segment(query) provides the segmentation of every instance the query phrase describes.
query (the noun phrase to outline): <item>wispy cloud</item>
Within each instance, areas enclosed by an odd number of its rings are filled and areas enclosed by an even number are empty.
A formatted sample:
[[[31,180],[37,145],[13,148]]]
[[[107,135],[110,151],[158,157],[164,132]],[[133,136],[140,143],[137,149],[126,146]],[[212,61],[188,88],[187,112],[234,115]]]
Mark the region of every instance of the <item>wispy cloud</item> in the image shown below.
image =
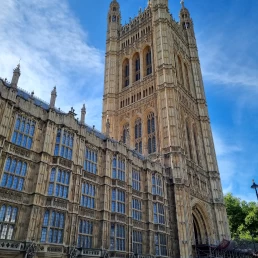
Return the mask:
[[[10,79],[12,75],[12,71],[21,58],[21,75],[19,86],[29,91],[35,90],[35,95],[45,100],[49,101],[52,88],[56,85],[58,93],[57,106],[66,111],[72,106],[76,109],[78,114],[83,103],[86,102],[87,112],[87,120],[90,125],[94,123],[100,128],[101,104],[100,98],[103,87],[104,54],[100,51],[87,43],[87,34],[83,30],[79,22],[69,8],[67,0],[62,1],[56,0],[46,0],[42,1],[34,0],[21,0],[17,1],[13,0],[6,0],[1,2],[0,23],[0,39],[1,43],[0,66],[0,76]]]

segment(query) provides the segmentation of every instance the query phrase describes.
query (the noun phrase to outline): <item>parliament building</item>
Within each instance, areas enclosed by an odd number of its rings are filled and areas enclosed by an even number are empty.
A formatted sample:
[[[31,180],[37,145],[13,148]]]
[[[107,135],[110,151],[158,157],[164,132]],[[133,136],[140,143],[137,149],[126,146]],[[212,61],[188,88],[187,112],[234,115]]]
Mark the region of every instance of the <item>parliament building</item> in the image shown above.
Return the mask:
[[[179,21],[175,21],[168,8],[168,0],[149,0],[147,7],[143,10],[139,10],[137,17],[130,18],[127,24],[121,25],[120,5],[117,0],[113,0],[108,10],[102,122],[102,133],[85,123],[86,110],[84,105],[81,110],[80,119],[76,119],[75,109],[65,113],[55,107],[57,92],[55,87],[51,93],[49,104],[20,88],[27,85],[18,85],[21,69],[20,64],[14,69],[11,83],[6,79],[0,79],[0,258],[32,258],[55,257],[66,258],[85,257],[152,258],[156,257],[191,258],[197,257],[196,252],[197,246],[203,244],[217,244],[223,239],[230,239],[230,233],[214,146],[193,24],[190,14],[183,1]]]

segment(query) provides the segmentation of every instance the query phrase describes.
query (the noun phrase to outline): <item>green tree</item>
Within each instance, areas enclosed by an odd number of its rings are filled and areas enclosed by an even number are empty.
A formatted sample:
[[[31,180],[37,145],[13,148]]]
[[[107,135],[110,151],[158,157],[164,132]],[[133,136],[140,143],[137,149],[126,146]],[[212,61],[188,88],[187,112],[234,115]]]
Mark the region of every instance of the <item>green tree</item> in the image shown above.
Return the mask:
[[[256,203],[254,202],[249,202],[243,201],[239,198],[235,197],[230,193],[224,196],[224,199],[227,211],[229,221],[229,225],[232,237],[233,238],[252,239],[252,235],[254,236],[257,241],[258,241],[258,207]]]

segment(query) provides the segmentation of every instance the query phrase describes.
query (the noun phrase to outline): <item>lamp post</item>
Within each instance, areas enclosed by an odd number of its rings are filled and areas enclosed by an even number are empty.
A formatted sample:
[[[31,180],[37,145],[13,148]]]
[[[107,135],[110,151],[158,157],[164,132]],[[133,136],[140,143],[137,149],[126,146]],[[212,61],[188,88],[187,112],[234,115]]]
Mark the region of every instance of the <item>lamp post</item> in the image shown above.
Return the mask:
[[[258,201],[258,190],[257,192],[258,185],[253,181],[255,180],[252,180],[253,184],[252,183],[251,188],[255,190],[257,199]]]

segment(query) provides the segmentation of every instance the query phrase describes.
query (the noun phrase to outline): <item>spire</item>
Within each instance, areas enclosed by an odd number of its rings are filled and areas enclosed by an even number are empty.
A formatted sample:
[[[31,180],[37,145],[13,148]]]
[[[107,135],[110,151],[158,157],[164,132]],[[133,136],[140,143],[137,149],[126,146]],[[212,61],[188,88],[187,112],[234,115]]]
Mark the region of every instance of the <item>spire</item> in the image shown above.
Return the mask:
[[[52,91],[51,94],[50,107],[52,110],[55,106],[56,96],[57,98],[56,86],[55,86]]]
[[[13,70],[13,75],[11,83],[11,87],[16,88],[17,88],[19,78],[21,74],[20,69],[20,64],[16,65],[18,66]]]
[[[81,123],[84,124],[85,124],[86,109],[85,104],[84,103],[83,106],[81,110]]]
[[[182,7],[183,9],[184,7],[184,0],[181,0],[180,3]]]

